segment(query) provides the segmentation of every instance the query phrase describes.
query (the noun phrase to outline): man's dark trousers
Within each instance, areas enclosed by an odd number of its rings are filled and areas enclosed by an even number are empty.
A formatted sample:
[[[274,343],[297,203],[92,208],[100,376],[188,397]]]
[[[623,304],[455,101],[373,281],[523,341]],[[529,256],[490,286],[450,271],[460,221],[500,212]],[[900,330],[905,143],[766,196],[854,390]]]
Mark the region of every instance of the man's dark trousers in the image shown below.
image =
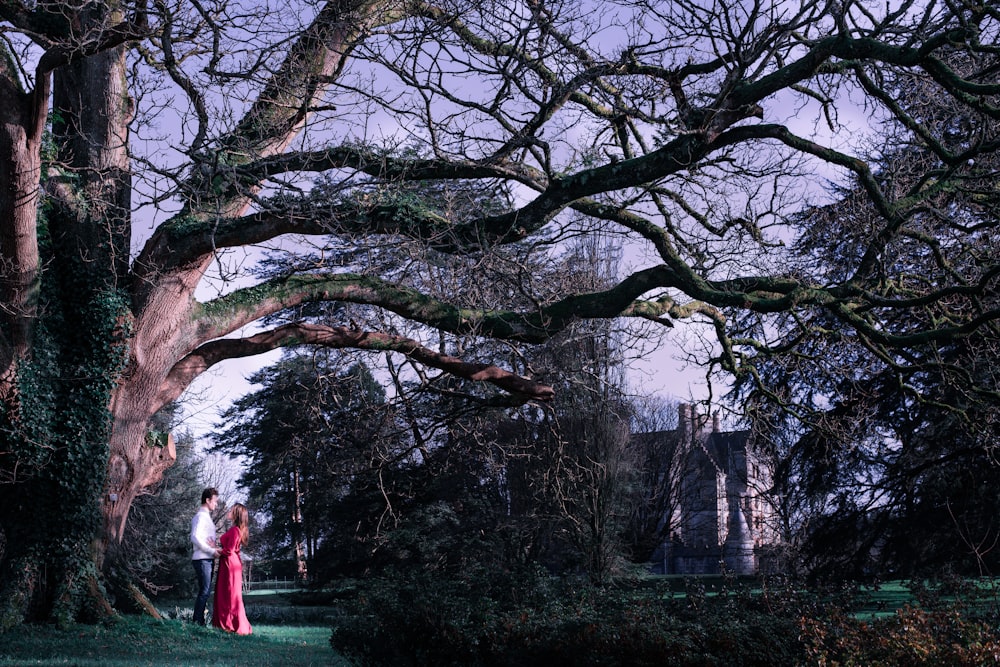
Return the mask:
[[[196,574],[198,592],[194,609],[194,622],[200,625],[205,625],[205,610],[211,591],[211,583],[213,564],[213,559],[191,560]]]

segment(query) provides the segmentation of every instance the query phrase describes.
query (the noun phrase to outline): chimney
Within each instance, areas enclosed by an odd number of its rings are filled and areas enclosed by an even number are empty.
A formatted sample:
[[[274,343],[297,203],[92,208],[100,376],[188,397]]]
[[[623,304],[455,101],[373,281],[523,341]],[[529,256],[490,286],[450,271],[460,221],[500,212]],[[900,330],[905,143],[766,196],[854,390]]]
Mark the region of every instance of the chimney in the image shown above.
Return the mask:
[[[720,418],[718,410],[713,413],[713,433],[720,433]]]
[[[709,416],[708,414],[699,414],[696,402],[690,405],[690,412],[691,432],[698,436],[702,436],[706,434]]]
[[[686,403],[678,403],[678,437],[680,442],[685,443],[689,442],[692,434],[691,421],[692,406]]]

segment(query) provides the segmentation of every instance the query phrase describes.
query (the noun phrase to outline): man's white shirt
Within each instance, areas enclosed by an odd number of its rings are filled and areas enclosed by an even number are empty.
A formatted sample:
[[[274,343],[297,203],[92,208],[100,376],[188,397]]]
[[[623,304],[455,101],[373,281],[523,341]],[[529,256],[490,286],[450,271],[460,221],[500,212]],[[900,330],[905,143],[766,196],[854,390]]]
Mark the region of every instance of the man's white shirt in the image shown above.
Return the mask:
[[[192,560],[213,559],[215,555],[216,535],[215,525],[207,508],[201,508],[193,517],[190,537],[193,545],[193,553]]]

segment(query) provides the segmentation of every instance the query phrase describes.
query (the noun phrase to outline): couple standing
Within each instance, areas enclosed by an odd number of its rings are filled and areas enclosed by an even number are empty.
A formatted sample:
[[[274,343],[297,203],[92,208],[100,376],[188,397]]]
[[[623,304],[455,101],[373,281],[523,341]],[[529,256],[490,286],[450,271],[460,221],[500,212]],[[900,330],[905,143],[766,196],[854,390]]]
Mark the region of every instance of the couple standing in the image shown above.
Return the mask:
[[[198,592],[194,609],[194,622],[205,626],[205,609],[211,590],[211,582],[214,558],[219,557],[219,569],[212,613],[212,626],[241,635],[251,635],[252,628],[247,618],[242,598],[242,565],[240,549],[248,543],[248,512],[244,505],[236,503],[226,515],[233,526],[223,534],[217,545],[215,525],[211,515],[218,503],[218,491],[214,488],[206,488],[202,493],[200,510],[193,517],[190,537],[194,547],[192,561],[197,578]]]

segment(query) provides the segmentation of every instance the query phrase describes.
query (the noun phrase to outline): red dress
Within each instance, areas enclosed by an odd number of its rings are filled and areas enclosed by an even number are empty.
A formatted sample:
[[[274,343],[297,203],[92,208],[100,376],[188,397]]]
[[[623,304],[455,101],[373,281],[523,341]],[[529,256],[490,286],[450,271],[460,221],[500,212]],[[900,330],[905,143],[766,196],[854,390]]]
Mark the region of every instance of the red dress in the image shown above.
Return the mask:
[[[242,563],[240,555],[240,529],[235,526],[224,533],[220,540],[221,553],[220,557],[215,596],[213,604],[212,626],[241,635],[251,635],[252,628],[247,618],[242,598]]]

